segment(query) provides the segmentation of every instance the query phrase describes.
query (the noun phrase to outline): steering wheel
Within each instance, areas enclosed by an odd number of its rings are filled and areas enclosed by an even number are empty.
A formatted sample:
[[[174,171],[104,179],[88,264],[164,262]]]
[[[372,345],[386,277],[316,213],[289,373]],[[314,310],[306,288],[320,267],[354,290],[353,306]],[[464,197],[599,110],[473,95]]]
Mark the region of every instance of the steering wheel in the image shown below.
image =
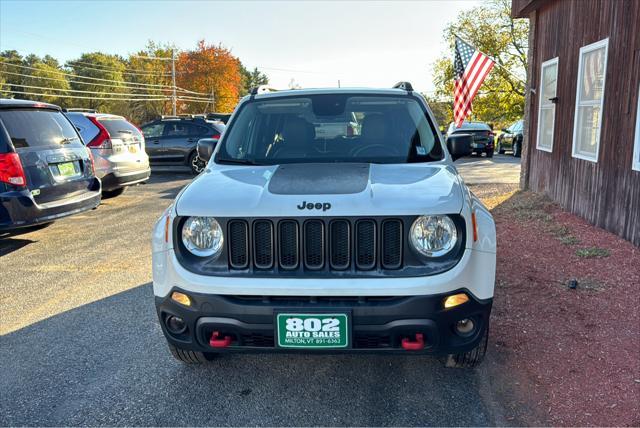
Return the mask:
[[[382,144],[369,144],[361,147],[357,147],[351,150],[350,155],[354,157],[367,156],[399,156],[401,155],[398,150],[394,147],[390,147]]]

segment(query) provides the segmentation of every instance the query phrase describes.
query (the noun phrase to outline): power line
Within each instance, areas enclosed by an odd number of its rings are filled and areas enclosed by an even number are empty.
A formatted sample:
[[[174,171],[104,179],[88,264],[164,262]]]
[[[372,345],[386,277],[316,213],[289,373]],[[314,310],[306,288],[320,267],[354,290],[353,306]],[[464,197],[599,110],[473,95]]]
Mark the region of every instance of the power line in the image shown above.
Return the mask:
[[[22,95],[33,95],[43,97],[69,98],[74,99],[104,100],[105,101],[165,101],[169,99],[167,97],[157,98],[129,98],[97,97],[80,96],[72,95],[45,94],[41,93],[23,91],[7,90],[0,90],[1,92],[5,92]]]
[[[86,85],[114,88],[115,85],[111,84],[106,84],[91,82],[86,82],[74,80],[70,80],[63,78],[56,78],[32,75],[2,70],[0,70],[0,74],[4,74],[36,79],[64,82]],[[136,83],[130,82],[123,82],[113,81],[123,86],[121,87],[124,89],[146,91],[167,91],[172,89],[170,87],[164,88],[151,89],[147,88],[142,88],[135,86],[127,86],[130,85],[136,85]],[[183,90],[178,87],[178,92],[193,93],[193,91]],[[22,85],[18,83],[4,83],[7,84],[12,84],[18,86]]]
[[[105,92],[95,91],[88,91],[59,88],[55,88],[31,85],[17,84],[7,84],[23,88],[38,89],[52,91],[66,92],[88,94],[101,94],[121,96],[148,97],[157,97],[162,96],[168,99],[174,98],[166,95],[160,94],[122,93],[117,92],[110,94]],[[200,102],[211,102],[210,98],[193,97],[185,95],[179,95],[175,98],[178,100]],[[62,97],[62,94],[45,94],[48,96]],[[235,98],[233,97],[221,97],[224,98]],[[10,90],[6,91],[10,93]],[[1,87],[0,91],[2,91]]]
[[[32,95],[42,97],[53,97],[60,98],[81,99],[96,100],[107,101],[167,101],[171,100],[171,97],[152,98],[133,98],[111,97],[96,97],[73,95],[68,95],[48,94],[26,91],[4,90],[0,90],[0,92],[5,92],[20,95]],[[178,97],[178,100],[184,100],[189,102],[206,103],[209,101],[207,100],[186,99],[182,97]]]
[[[104,66],[106,68],[93,68],[98,66],[103,67],[102,65],[98,64],[93,64],[76,61],[67,61],[66,65],[67,63],[72,65],[69,67],[74,67],[75,64],[80,64],[81,69],[87,69],[99,71],[107,71],[116,72],[129,75],[146,76],[166,76],[171,74],[169,73],[162,73],[138,71],[135,72],[131,71],[126,71],[127,69],[120,70]]]
[[[95,81],[99,81],[112,82],[121,84],[126,82],[122,82],[110,79],[96,78],[95,77],[83,76],[63,71],[57,70],[50,70],[50,72],[68,76],[90,80]],[[33,70],[40,71],[40,69],[33,67],[15,64],[7,62],[3,59],[0,63],[10,66]],[[164,87],[171,88],[171,86],[165,85],[154,84],[136,83],[131,82],[131,84],[148,87],[157,87],[161,88]],[[203,95],[208,95],[206,94],[200,94]]]
[[[18,84],[14,86],[24,87],[22,88],[40,89],[56,91],[69,92],[77,93],[96,94],[107,94],[106,92],[96,91],[89,91],[69,89],[59,88],[55,88],[38,86],[30,85]],[[116,92],[113,94],[124,96],[131,96],[150,97],[165,96],[162,94],[152,94],[130,93],[122,93]],[[206,100],[203,98],[189,97],[195,99]]]
[[[165,57],[156,57],[137,55],[130,55],[130,57],[132,57],[149,60],[154,60],[171,61],[172,59],[173,58]]]
[[[50,70],[50,72],[72,77],[85,79],[95,81],[103,81],[108,82],[117,83],[122,85],[125,84],[148,87],[155,88],[166,88],[173,89],[173,86],[169,85],[151,84],[133,82],[129,82],[119,81],[109,79],[97,78],[87,76],[83,76],[63,71],[57,70]],[[11,63],[0,57],[0,64],[32,70],[40,71],[40,69],[33,67]],[[208,96],[208,94],[194,91],[187,90],[176,86],[176,89],[192,94]]]

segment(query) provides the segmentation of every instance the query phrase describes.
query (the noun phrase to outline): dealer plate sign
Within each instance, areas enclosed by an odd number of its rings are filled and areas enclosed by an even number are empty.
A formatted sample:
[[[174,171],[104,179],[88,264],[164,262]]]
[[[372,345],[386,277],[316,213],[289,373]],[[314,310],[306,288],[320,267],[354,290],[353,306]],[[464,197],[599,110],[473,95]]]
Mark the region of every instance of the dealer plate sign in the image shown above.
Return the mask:
[[[307,314],[277,313],[277,335],[279,347],[292,348],[326,349],[331,348],[344,348],[349,346],[348,339],[349,328],[347,314],[329,314],[325,313]]]

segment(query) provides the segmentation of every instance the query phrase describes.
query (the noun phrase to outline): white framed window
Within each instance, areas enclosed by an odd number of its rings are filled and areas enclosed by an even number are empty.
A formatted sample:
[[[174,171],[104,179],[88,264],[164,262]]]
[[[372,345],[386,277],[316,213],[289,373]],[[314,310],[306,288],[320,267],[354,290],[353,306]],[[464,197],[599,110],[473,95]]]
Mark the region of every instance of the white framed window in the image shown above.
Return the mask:
[[[582,47],[580,51],[577,82],[576,101],[574,125],[572,153],[574,157],[594,162],[598,162],[598,159],[605,88],[605,79],[607,67],[608,38],[598,42]]]
[[[537,142],[536,146],[538,150],[552,152],[555,118],[555,101],[557,93],[558,57],[542,62],[541,69],[540,88],[537,135]]]
[[[636,124],[634,142],[634,147],[632,165],[632,170],[640,171],[640,86],[639,84],[638,97],[636,116]]]

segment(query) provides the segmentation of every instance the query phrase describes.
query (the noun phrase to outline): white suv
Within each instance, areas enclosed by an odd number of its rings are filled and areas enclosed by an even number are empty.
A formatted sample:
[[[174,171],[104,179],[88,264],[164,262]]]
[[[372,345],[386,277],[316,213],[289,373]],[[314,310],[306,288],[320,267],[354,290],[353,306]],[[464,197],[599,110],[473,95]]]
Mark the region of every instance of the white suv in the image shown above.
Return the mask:
[[[159,321],[174,356],[185,363],[205,362],[216,354],[235,351],[372,352],[447,355],[449,366],[474,366],[485,354],[494,287],[496,242],[495,227],[491,214],[463,183],[452,161],[470,152],[471,135],[457,134],[444,143],[428,105],[406,82],[391,89],[325,89],[272,92],[255,90],[240,102],[220,140],[200,141],[199,156],[208,160],[207,169],[180,193],[156,224],[153,235],[153,283]],[[327,137],[315,135],[324,123],[349,122],[357,116],[361,132]]]

